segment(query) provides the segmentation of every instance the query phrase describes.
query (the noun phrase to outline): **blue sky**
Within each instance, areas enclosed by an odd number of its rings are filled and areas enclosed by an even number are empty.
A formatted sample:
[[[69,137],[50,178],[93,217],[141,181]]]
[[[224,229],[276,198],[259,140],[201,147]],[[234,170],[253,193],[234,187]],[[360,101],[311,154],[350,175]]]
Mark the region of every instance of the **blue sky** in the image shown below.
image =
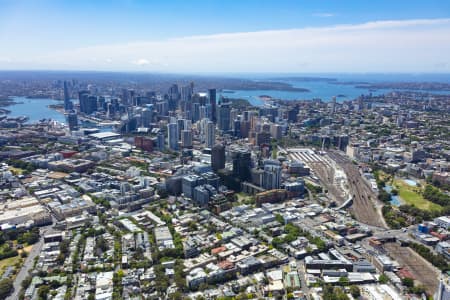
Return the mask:
[[[125,70],[175,72],[378,72],[450,72],[450,1],[333,1],[299,1],[233,0],[104,1],[0,0],[0,69]]]

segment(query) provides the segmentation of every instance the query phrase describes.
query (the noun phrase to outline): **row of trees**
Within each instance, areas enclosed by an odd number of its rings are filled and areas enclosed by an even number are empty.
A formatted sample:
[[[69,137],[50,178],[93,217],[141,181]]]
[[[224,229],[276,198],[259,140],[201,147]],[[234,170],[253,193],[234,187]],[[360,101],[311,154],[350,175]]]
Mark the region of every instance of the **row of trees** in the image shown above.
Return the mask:
[[[32,163],[26,162],[22,160],[16,159],[10,159],[6,161],[7,164],[16,168],[21,169],[23,170],[23,174],[28,174],[34,171],[36,168]]]
[[[450,266],[444,256],[440,254],[434,254],[430,249],[425,246],[421,244],[416,243],[412,243],[411,242],[410,247],[420,255],[436,267],[444,272],[448,271],[450,270]]]
[[[442,206],[450,206],[450,196],[441,192],[439,188],[434,187],[431,185],[426,185],[425,190],[424,188],[423,194],[424,198],[434,203],[438,204]]]
[[[31,229],[31,230],[23,228],[24,229],[13,229],[5,231],[0,231],[0,245],[4,244],[5,242],[17,240],[19,243],[31,245],[39,241],[40,236],[39,232],[39,228],[35,227]]]

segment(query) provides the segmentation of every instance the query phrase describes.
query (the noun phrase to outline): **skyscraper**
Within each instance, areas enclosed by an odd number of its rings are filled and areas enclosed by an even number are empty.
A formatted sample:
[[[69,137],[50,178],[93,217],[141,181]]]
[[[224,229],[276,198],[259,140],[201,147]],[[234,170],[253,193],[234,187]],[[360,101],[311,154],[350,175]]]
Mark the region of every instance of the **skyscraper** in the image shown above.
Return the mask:
[[[217,121],[216,110],[216,96],[217,94],[216,89],[209,89],[209,100],[211,107],[211,118],[214,123]]]
[[[230,121],[231,113],[230,103],[228,101],[227,103],[223,103],[218,106],[217,111],[217,121],[219,130],[223,131],[224,132],[228,132],[230,129],[230,125],[231,119]]]
[[[186,130],[182,130],[181,139],[181,144],[183,148],[192,148],[192,131],[189,129],[184,129]]]
[[[64,81],[64,109],[65,111],[69,111],[69,110],[73,109],[73,105],[71,101],[70,100],[70,96],[68,88],[68,84],[67,81]]]
[[[78,120],[77,115],[75,111],[71,111],[67,113],[66,114],[66,120],[70,131],[73,131],[78,129]]]
[[[239,148],[235,149],[234,148],[231,152],[232,161],[233,165],[233,175],[240,179],[242,181],[246,181],[250,179],[251,175],[251,153],[247,150]]]
[[[157,139],[157,144],[159,151],[163,151],[165,148],[165,139],[164,135],[160,132],[159,134],[158,132]]]
[[[212,147],[211,161],[212,169],[215,171],[226,168],[225,167],[225,146],[221,144],[217,144]]]
[[[275,189],[279,189],[281,184],[281,169],[280,162],[275,160],[268,160],[264,161],[264,167],[263,178],[262,187],[268,190]]]
[[[149,127],[151,122],[152,122],[152,118],[153,114],[152,109],[147,107],[148,108],[144,108],[141,113],[141,126],[145,127]]]
[[[177,124],[173,123],[171,123],[167,125],[168,131],[168,144],[170,149],[173,150],[177,150],[178,148],[178,137]]]
[[[79,100],[80,112],[85,113],[87,109],[88,105],[89,92],[85,91],[80,91],[79,94]]]
[[[211,148],[214,146],[215,140],[215,124],[211,121],[209,121],[206,126],[205,135],[205,144],[206,148]]]

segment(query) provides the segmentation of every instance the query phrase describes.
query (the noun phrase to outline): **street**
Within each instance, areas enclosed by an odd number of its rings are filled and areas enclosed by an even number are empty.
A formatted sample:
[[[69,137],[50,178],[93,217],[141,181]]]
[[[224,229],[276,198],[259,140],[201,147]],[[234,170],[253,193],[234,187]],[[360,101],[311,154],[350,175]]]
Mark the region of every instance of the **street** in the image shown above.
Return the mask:
[[[37,257],[41,250],[44,243],[44,235],[52,231],[51,225],[41,228],[41,236],[39,241],[35,244],[33,246],[25,261],[20,270],[16,276],[13,283],[14,290],[12,294],[6,299],[9,300],[14,300],[18,299],[18,295],[21,289],[21,283],[28,275],[29,270],[33,267],[35,257]]]

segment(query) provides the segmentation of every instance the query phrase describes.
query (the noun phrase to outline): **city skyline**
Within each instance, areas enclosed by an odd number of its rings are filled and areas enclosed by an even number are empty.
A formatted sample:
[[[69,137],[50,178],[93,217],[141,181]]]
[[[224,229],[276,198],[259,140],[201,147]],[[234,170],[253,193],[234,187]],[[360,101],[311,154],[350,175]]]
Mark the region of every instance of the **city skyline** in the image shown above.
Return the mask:
[[[188,4],[176,0],[166,3],[134,1],[116,1],[112,3],[79,1],[75,4],[67,1],[41,1],[37,3],[30,1],[0,1],[0,42],[8,46],[0,49],[0,70],[79,70],[165,72],[172,73],[207,73],[260,72],[277,73],[370,72],[405,72],[450,73],[450,25],[449,4],[444,1],[436,1],[424,4],[419,1],[390,3],[384,0],[369,4],[347,1],[340,5],[327,1],[313,4],[294,1],[264,1],[258,6],[252,0],[241,3],[226,3],[219,1],[193,1]]]

